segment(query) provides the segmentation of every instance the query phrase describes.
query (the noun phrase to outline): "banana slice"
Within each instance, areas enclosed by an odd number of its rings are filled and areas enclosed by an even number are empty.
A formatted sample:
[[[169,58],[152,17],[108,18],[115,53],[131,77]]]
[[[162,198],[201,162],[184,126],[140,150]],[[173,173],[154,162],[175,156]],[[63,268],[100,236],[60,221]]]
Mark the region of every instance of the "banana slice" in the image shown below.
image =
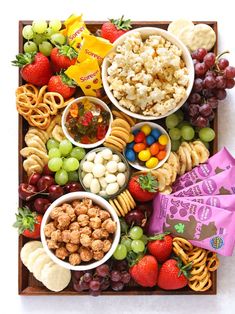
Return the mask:
[[[39,241],[29,241],[31,242],[27,242],[22,248],[20,253],[20,257],[23,264],[27,267],[28,263],[28,261],[29,255],[37,249],[40,248],[42,248],[42,243]]]
[[[56,140],[60,142],[64,139],[65,139],[65,136],[61,126],[59,125],[57,125],[53,128],[52,133],[52,137]]]
[[[71,279],[71,274],[70,270],[67,269],[60,266],[56,264],[54,264],[54,265],[46,267],[47,265],[42,269],[41,274],[42,283],[50,290],[56,292],[58,292],[66,288],[69,283]]]
[[[27,157],[33,154],[34,154],[41,158],[44,163],[44,164],[48,164],[47,163],[49,159],[48,155],[45,153],[36,148],[32,147],[24,147],[24,148],[20,150],[20,154],[24,157]]]

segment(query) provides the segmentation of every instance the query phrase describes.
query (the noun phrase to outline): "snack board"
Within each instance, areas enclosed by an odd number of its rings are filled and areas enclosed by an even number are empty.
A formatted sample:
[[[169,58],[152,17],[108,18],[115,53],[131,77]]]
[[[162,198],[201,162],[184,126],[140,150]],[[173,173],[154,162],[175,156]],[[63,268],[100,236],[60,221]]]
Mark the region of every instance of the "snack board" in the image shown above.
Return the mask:
[[[19,294],[22,295],[87,295],[89,292],[83,291],[78,293],[72,289],[72,283],[62,291],[58,293],[52,292],[47,289],[38,281],[34,278],[32,274],[25,268],[20,259],[20,252],[23,246],[27,242],[26,238],[21,235],[19,238],[19,273],[18,277],[19,281]],[[158,287],[150,288],[141,287],[132,281],[128,284],[123,291],[113,291],[109,289],[102,292],[103,295],[142,295],[173,294],[191,295],[194,294],[216,294],[216,288],[217,284],[216,279],[216,271],[211,273],[212,286],[206,292],[196,292],[188,288],[188,286],[182,289],[169,291],[159,289]],[[170,22],[141,21],[139,22],[132,22],[132,27],[134,28],[147,26],[167,29]],[[27,122],[19,114],[19,151],[24,147],[24,137],[28,128]],[[218,134],[217,129],[217,110],[212,125],[212,127],[217,135],[210,146],[210,151],[211,155],[215,154],[217,151]],[[21,35],[23,27],[26,25],[31,24],[31,21],[19,21],[19,52],[23,52],[23,40]],[[91,33],[95,34],[102,26],[103,22],[89,21],[86,24]],[[23,182],[26,177],[26,174],[23,169],[23,158],[19,153],[19,182]],[[208,22],[194,22],[195,24],[204,23],[212,27],[217,36],[217,22],[213,21]],[[23,80],[19,74],[19,86],[23,84]],[[214,47],[214,52],[217,53],[217,43]],[[22,200],[19,198],[19,206],[22,206]],[[158,120],[157,123],[162,124],[162,120]]]

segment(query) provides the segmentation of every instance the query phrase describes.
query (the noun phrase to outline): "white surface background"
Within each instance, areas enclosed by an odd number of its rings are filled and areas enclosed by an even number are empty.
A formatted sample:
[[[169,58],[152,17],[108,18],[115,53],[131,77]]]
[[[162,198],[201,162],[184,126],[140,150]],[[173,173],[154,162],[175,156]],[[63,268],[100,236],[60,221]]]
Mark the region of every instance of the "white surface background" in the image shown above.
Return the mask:
[[[89,297],[21,297],[17,296],[17,233],[11,226],[14,220],[14,214],[17,207],[17,186],[18,167],[17,156],[18,152],[17,143],[17,114],[15,108],[15,101],[14,92],[18,82],[17,69],[11,66],[10,62],[18,52],[18,20],[29,19],[50,19],[54,18],[65,19],[72,13],[83,13],[86,20],[103,20],[107,18],[117,18],[123,14],[133,20],[154,20],[158,21],[178,19],[182,17],[194,20],[217,20],[219,29],[219,51],[230,50],[231,54],[229,58],[232,64],[235,65],[235,45],[234,32],[235,26],[233,1],[224,0],[220,1],[199,0],[195,1],[183,0],[164,1],[150,0],[139,1],[123,0],[86,0],[82,1],[74,0],[35,0],[7,0],[1,3],[0,16],[1,44],[0,53],[0,129],[0,156],[1,160],[0,177],[1,190],[0,217],[1,248],[0,269],[0,287],[1,313],[31,314],[42,313],[109,313],[113,314],[120,313],[221,313],[234,313],[235,307],[235,256],[228,258],[221,258],[221,266],[218,272],[218,296],[154,296],[102,297],[95,298]],[[226,146],[235,156],[235,143],[234,139],[235,129],[235,89],[229,95],[224,103],[220,105],[219,114],[219,147]]]

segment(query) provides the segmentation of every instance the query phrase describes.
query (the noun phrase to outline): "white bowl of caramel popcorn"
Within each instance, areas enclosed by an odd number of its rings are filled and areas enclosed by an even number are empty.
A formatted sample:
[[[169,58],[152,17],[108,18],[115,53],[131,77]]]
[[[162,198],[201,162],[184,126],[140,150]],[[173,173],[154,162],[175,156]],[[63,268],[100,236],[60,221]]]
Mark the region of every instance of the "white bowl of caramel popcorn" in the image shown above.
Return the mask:
[[[101,197],[88,192],[74,192],[62,196],[52,203],[44,215],[41,227],[41,239],[44,248],[53,261],[61,266],[71,270],[83,271],[95,268],[104,263],[112,256],[119,242],[120,236],[120,223],[117,214],[109,203]]]

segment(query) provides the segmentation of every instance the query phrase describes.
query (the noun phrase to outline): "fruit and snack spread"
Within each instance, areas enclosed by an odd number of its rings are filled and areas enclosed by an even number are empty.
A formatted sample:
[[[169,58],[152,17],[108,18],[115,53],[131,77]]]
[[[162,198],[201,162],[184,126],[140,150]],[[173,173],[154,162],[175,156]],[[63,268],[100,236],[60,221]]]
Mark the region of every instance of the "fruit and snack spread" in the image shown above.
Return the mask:
[[[45,288],[46,293],[63,291],[89,294],[96,296],[107,290],[114,292],[145,289],[151,291],[184,289],[184,291],[207,292],[215,285],[213,272],[219,268],[218,255],[232,256],[234,247],[235,207],[235,160],[225,147],[212,156],[211,152],[217,134],[212,125],[220,100],[224,100],[228,91],[235,86],[235,68],[229,64],[224,52],[215,55],[216,33],[209,25],[182,19],[171,22],[168,27],[168,36],[151,34],[142,38],[141,28],[133,32],[130,18],[110,19],[93,32],[80,15],[73,14],[63,22],[55,19],[49,22],[38,20],[24,26],[22,30],[22,50],[11,64],[20,67],[21,84],[16,90],[16,109],[22,117],[21,123],[24,139],[20,152],[24,174],[19,185],[20,204],[14,225],[26,240],[21,248],[20,257],[24,266]],[[172,33],[179,40],[188,53],[192,68],[188,66],[181,48],[170,40]],[[112,103],[103,87],[106,77],[110,94],[118,101],[119,107]],[[106,73],[101,69],[105,59],[109,62]],[[180,109],[174,112],[179,103],[187,97]],[[192,77],[192,90],[187,91]],[[117,45],[116,39],[126,38]],[[140,114],[143,120],[135,119]]]

